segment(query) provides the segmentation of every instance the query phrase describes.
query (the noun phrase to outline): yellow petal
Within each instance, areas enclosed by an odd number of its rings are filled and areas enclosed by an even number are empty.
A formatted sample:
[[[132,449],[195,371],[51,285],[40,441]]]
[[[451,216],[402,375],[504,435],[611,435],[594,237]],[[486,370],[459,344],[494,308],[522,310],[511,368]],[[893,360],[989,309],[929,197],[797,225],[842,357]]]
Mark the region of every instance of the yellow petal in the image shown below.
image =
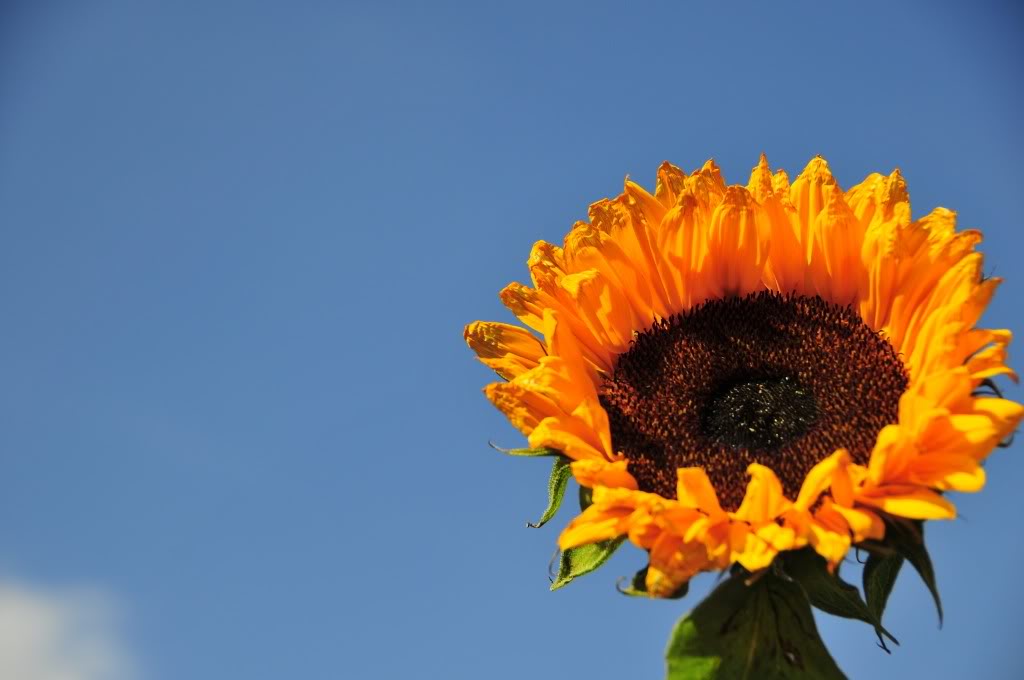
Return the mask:
[[[966,455],[947,453],[933,453],[917,457],[908,466],[910,480],[921,485],[943,490],[954,490],[964,492],[974,492],[979,490],[985,485],[985,471],[974,458]]]
[[[557,407],[546,398],[531,391],[516,383],[493,383],[484,388],[485,396],[508,418],[512,425],[528,436],[539,424],[541,420],[550,414],[557,411]]]
[[[822,157],[818,156],[811,160],[802,172],[793,183],[789,191],[790,200],[795,209],[794,216],[799,226],[800,243],[809,244],[809,230],[814,223],[818,215],[824,208],[831,189],[836,183],[827,163]]]
[[[774,551],[784,551],[801,547],[807,542],[801,537],[797,536],[793,528],[788,526],[781,526],[773,521],[753,529],[754,534],[760,539],[769,544]]]
[[[773,520],[783,514],[789,504],[784,497],[781,484],[774,472],[770,468],[754,463],[749,466],[747,471],[751,478],[748,484],[745,496],[739,508],[731,516],[736,519],[752,523],[759,523]]]
[[[843,560],[849,550],[851,543],[849,533],[845,527],[840,529],[820,521],[811,521],[809,543],[830,565],[834,565]]]
[[[731,560],[740,564],[749,571],[757,571],[770,565],[774,558],[779,553],[768,542],[759,537],[744,524],[734,522],[730,528],[732,548]]]
[[[911,454],[911,445],[903,428],[897,425],[888,425],[879,432],[875,446],[870,456],[868,469],[870,482],[876,485],[880,485],[894,476],[895,472],[903,468]]]
[[[858,496],[858,502],[875,507],[887,513],[911,519],[952,519],[956,517],[956,509],[950,502],[934,491],[909,485],[891,485],[883,487],[863,490]]]
[[[1014,431],[1024,417],[1024,405],[1003,398],[980,398],[974,400],[973,406],[976,411],[990,417],[996,426],[1000,439],[1004,438]]]
[[[633,509],[620,507],[608,508],[593,505],[575,518],[563,531],[559,537],[558,541],[560,549],[564,550],[586,544],[612,539],[624,534],[628,529],[628,518],[633,513]]]
[[[847,523],[853,536],[853,541],[858,543],[869,539],[880,540],[884,537],[885,529],[884,523],[878,515],[866,509],[843,507],[835,503],[831,508],[843,517]]]

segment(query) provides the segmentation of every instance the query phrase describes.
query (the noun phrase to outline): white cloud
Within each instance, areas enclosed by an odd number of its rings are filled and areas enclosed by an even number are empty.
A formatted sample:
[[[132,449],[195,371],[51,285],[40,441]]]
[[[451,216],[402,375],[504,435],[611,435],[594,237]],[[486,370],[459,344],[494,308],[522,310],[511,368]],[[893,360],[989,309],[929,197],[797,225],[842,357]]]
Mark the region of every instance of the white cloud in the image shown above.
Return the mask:
[[[110,596],[98,591],[81,589],[52,591],[8,581],[0,581],[0,678],[14,680],[134,680],[136,676],[126,647],[118,632],[118,611]]]

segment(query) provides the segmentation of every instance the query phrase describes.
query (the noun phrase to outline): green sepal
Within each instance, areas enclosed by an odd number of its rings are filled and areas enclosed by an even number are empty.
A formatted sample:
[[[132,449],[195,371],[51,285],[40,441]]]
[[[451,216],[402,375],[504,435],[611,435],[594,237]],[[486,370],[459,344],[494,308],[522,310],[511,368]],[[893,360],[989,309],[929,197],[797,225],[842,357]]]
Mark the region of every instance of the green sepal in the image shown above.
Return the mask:
[[[924,544],[923,531],[923,522],[919,520],[905,520],[888,517],[886,521],[886,529],[885,544],[894,549],[900,555],[911,563],[931,593],[937,609],[940,628],[943,621],[943,610],[936,582],[934,570],[929,556]]]
[[[646,587],[646,577],[649,567],[645,567],[634,574],[628,585],[623,585],[627,582],[627,577],[621,577],[616,584],[616,588],[621,594],[632,597],[649,597]]]
[[[581,485],[579,488],[579,500],[580,510],[583,511],[592,505],[593,501],[593,493],[592,489]]]
[[[502,453],[513,456],[524,457],[562,456],[561,452],[557,450],[545,447],[531,448],[515,448],[511,449],[500,447],[489,441],[489,446]]]
[[[562,502],[571,475],[570,460],[563,456],[558,456],[554,460],[548,484],[548,504],[540,519],[535,523],[526,522],[529,528],[539,528],[548,522],[557,512]]]
[[[888,637],[892,642],[898,645],[898,640],[882,626],[880,616],[872,612],[856,587],[840,578],[837,567],[835,574],[829,573],[825,559],[809,547],[801,550],[782,553],[782,570],[802,587],[812,605],[825,612],[841,617],[863,621],[874,628],[882,648],[888,652],[884,638]]]
[[[566,585],[575,578],[596,570],[605,563],[624,541],[625,537],[620,537],[614,539],[567,549],[561,552],[558,572],[550,587],[552,591],[556,590]]]
[[[795,583],[767,571],[753,577],[733,576],[721,584],[701,603],[675,625],[666,653],[667,680],[730,680],[737,678],[764,680],[793,680],[810,678],[833,680],[845,678],[818,635],[810,604],[803,590]]]
[[[628,585],[624,585],[627,579],[623,577],[616,583],[616,588],[621,594],[632,597],[650,597],[646,587],[646,579],[649,567],[645,567],[635,573]],[[688,581],[682,584],[678,589],[668,596],[664,596],[660,599],[681,599],[688,593],[689,585]]]
[[[869,553],[863,569],[863,585],[867,607],[876,618],[881,622],[889,596],[893,588],[903,562],[904,558],[897,554],[885,555],[873,553]]]

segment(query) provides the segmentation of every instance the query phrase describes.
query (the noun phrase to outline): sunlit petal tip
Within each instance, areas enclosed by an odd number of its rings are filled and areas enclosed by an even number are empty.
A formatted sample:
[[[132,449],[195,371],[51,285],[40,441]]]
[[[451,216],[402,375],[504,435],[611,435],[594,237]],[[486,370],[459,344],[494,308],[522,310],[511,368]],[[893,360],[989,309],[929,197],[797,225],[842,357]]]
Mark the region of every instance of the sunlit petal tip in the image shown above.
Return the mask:
[[[909,200],[907,181],[898,167],[892,171],[888,177],[887,190],[884,198],[887,203],[904,202]]]
[[[833,179],[830,167],[824,156],[817,155],[811,159],[802,171],[798,179],[802,178],[806,179],[811,178],[823,180],[829,180]]]
[[[767,159],[766,155],[762,152],[758,164],[753,168],[746,188],[758,203],[764,203],[774,194],[772,174]]]
[[[790,181],[788,173],[786,171],[779,169],[772,176],[772,182],[773,190],[777,195],[788,196],[790,189]]]
[[[686,173],[680,168],[664,160],[659,167],[657,173],[655,196],[660,203],[667,209],[674,206],[685,189]]]

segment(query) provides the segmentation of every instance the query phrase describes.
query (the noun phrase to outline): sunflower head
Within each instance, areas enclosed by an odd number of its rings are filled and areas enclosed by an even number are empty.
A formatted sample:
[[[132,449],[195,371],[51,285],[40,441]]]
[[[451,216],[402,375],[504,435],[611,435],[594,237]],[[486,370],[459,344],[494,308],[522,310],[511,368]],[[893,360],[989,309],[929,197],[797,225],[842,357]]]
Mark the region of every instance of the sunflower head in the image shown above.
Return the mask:
[[[478,321],[465,328],[468,345],[505,380],[486,386],[486,395],[528,439],[531,451],[554,454],[587,492],[584,507],[558,538],[562,551],[631,542],[650,555],[635,588],[655,597],[677,594],[695,573],[736,565],[752,572],[767,568],[781,552],[811,550],[832,570],[855,544],[868,547],[891,543],[919,520],[954,518],[956,512],[945,491],[979,491],[986,478],[980,462],[1018,426],[1023,408],[991,389],[997,376],[1017,377],[1005,362],[1011,332],[976,326],[1000,280],[983,277],[978,231],[955,231],[955,214],[942,208],[913,221],[903,176],[873,174],[843,192],[823,159],[815,157],[792,183],[783,171],[772,172],[763,156],[745,186],[727,186],[713,161],[689,175],[666,162],[659,168],[654,194],[627,180],[622,195],[592,204],[588,221],[574,224],[561,247],[538,241],[529,257],[530,285],[512,283],[500,295],[523,326]]]

